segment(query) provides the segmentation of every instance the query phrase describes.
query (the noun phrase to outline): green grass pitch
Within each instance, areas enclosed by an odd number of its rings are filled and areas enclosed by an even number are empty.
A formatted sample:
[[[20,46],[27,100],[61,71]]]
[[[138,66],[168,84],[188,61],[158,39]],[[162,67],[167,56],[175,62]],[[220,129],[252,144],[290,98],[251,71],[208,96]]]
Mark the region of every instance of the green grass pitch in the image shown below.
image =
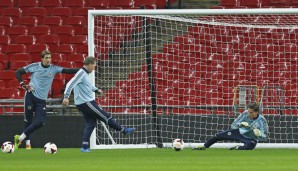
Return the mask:
[[[0,170],[3,171],[92,171],[160,171],[216,171],[298,171],[298,149],[256,149],[252,151],[231,151],[224,149],[210,149],[203,151],[194,151],[187,149],[177,152],[171,149],[129,149],[97,150],[93,150],[92,153],[81,153],[79,148],[59,148],[57,154],[51,155],[45,154],[41,148],[35,148],[31,150],[19,149],[11,154],[0,153]]]

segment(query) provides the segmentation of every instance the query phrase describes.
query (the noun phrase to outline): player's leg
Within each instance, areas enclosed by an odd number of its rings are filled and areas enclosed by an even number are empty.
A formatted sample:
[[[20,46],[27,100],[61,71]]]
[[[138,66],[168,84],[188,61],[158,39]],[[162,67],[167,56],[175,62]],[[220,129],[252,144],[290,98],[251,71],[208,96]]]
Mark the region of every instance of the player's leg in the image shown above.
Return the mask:
[[[237,135],[238,137],[239,131],[238,129],[232,129],[234,130],[230,130],[215,134],[215,136],[214,136],[207,141],[204,145],[207,149],[208,148],[215,143],[219,141],[228,140],[236,140]]]
[[[239,145],[229,148],[231,150],[251,150],[255,148],[257,143],[257,141],[249,138],[247,138],[240,134],[239,129],[235,129],[239,131],[235,131],[234,136],[233,134],[233,139],[237,141],[241,141],[241,142],[245,144],[243,146]]]
[[[81,113],[83,114],[85,121],[85,126],[82,139],[82,147],[81,152],[91,152],[90,147],[90,137],[93,131],[96,126],[96,118],[92,117],[89,116],[89,115],[82,112]]]
[[[252,150],[256,147],[257,143],[258,142],[252,139],[247,138],[242,136],[240,140],[241,141],[245,144],[243,146],[239,146],[234,149],[236,150]]]
[[[24,130],[31,125],[33,118],[33,113],[35,110],[35,105],[34,98],[32,94],[27,92],[25,93],[24,102]],[[15,146],[17,149],[19,145],[23,140],[24,138],[23,137],[20,142],[20,136],[21,135],[15,135]],[[26,145],[29,144],[29,145],[31,149],[30,140],[28,136],[25,138],[26,142]]]
[[[237,129],[233,129],[235,130],[230,130],[218,133],[214,135],[214,136],[207,140],[207,141],[203,146],[199,146],[195,148],[192,149],[194,150],[205,150],[205,149],[210,147],[211,146],[215,143],[219,141],[228,140],[237,140],[238,134],[239,134],[239,130]]]
[[[135,128],[127,128],[122,126],[113,119],[110,114],[99,107],[95,101],[91,101],[80,105],[77,105],[78,109],[83,112],[100,120],[111,127],[117,131],[120,131],[125,134],[130,134],[134,132],[135,130]]]
[[[21,141],[27,137],[28,137],[35,131],[43,126],[44,124],[45,119],[46,115],[46,101],[44,100],[39,99],[35,98],[35,117],[33,121],[24,131],[20,137],[20,141]]]

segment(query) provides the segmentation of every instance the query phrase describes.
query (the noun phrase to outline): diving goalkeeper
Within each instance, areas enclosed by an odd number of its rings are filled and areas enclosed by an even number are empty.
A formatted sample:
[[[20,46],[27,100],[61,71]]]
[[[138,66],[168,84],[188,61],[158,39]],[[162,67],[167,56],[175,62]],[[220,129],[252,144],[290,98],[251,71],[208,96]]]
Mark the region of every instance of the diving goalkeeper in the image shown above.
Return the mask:
[[[231,125],[231,130],[226,131],[219,133],[218,133],[208,140],[203,146],[199,146],[195,148],[192,149],[195,150],[204,150],[208,148],[218,141],[227,140],[231,140],[240,141],[245,144],[243,146],[239,146],[239,145],[229,148],[231,150],[253,150],[256,146],[258,141],[265,141],[267,138],[268,129],[268,125],[266,120],[263,116],[259,114],[259,108],[258,104],[254,103],[248,105],[248,110],[244,111],[243,113],[239,115]]]

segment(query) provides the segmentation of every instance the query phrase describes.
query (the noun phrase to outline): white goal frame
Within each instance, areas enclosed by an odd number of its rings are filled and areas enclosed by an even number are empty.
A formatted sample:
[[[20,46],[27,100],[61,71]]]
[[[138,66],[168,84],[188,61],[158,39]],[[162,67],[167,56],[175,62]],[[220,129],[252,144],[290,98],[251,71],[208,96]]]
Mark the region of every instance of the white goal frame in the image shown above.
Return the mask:
[[[235,15],[240,14],[238,15],[259,14],[298,14],[298,8],[269,8],[263,9],[260,8],[256,9],[171,9],[163,10],[165,9],[157,10],[89,10],[88,13],[88,56],[95,56],[94,47],[95,47],[94,42],[94,16],[101,15],[139,15],[143,16],[150,15],[207,15]],[[156,148],[156,145],[147,144],[129,145],[124,145],[113,143],[111,145],[96,145],[96,136],[94,130],[90,139],[90,147],[93,149],[102,149],[137,148]],[[256,148],[298,148],[298,143],[259,143]],[[211,147],[218,148],[224,148],[229,147],[236,144],[234,143],[218,143]],[[198,143],[189,143],[185,142],[185,147],[193,147],[202,144]],[[163,143],[163,147],[171,147],[172,142]],[[91,79],[95,81],[95,75],[93,71]],[[111,140],[113,142],[113,138],[108,132],[108,136]],[[104,130],[108,131],[107,129]]]

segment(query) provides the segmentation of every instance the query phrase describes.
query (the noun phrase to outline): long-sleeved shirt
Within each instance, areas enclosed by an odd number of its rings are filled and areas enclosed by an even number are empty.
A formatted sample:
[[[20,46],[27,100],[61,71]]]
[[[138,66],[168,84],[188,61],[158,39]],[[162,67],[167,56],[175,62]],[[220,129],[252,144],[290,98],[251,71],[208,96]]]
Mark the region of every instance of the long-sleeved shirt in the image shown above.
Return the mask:
[[[98,91],[98,88],[93,85],[89,77],[89,73],[88,72],[85,68],[81,68],[75,75],[67,84],[64,93],[64,97],[68,99],[71,93],[72,89],[74,89],[74,99],[75,105],[79,105],[84,103],[89,102],[94,100],[93,93],[96,91]]]
[[[248,111],[246,110],[236,118],[234,122],[231,124],[231,128],[234,129],[235,129],[239,128],[240,134],[247,138],[250,138],[256,140],[264,141],[267,139],[268,129],[268,125],[266,120],[263,115],[258,114],[257,118],[251,119],[249,117]],[[261,137],[259,137],[259,138],[255,136],[253,130],[255,127],[261,131]],[[251,126],[247,127],[241,127],[239,126],[241,122],[246,122]]]
[[[29,86],[33,88],[35,90],[31,92],[33,93],[33,95],[38,98],[44,100],[46,100],[48,96],[48,93],[50,89],[54,78],[57,73],[61,73],[63,68],[59,66],[53,65],[52,64],[48,67],[43,67],[41,64],[41,62],[36,62],[38,63],[33,63],[29,65],[24,67],[25,72],[27,73],[31,73]]]

